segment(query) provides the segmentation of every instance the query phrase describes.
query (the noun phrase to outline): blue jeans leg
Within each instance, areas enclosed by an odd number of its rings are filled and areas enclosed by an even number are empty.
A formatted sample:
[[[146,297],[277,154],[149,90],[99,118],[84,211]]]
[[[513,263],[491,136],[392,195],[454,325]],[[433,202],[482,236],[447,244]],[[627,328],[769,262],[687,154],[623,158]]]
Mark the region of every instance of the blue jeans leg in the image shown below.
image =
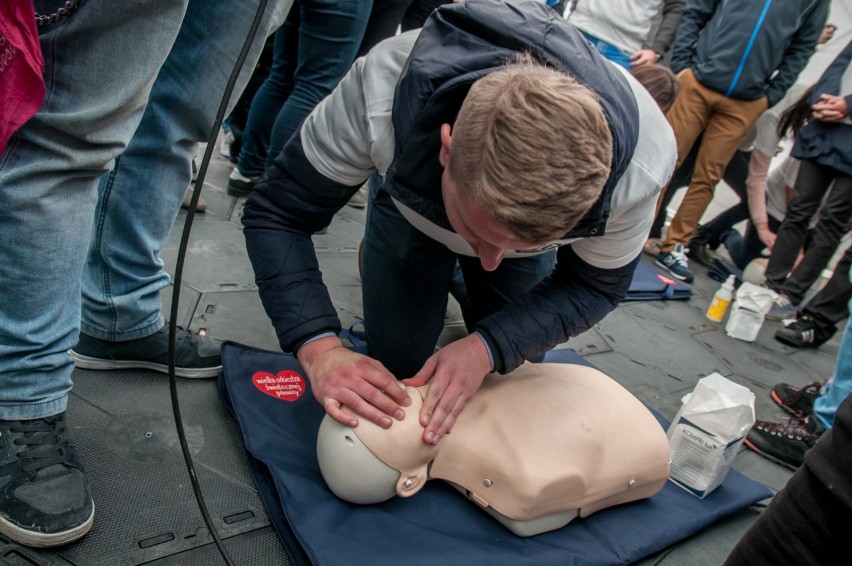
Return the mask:
[[[814,413],[817,419],[824,427],[828,428],[832,426],[838,407],[852,392],[852,316],[847,323],[838,353],[834,375],[824,387],[820,396],[814,401]],[[852,310],[852,300],[848,306]],[[852,277],[852,271],[849,276]]]
[[[152,88],[150,99],[141,121],[127,148],[116,161],[113,170],[101,179],[94,227],[82,282],[83,303],[82,332],[98,338],[113,341],[131,340],[152,334],[164,326],[159,292],[170,283],[170,278],[163,268],[160,252],[172,228],[191,177],[191,164],[196,144],[208,138],[228,79],[255,15],[258,1],[224,0],[212,3],[190,0],[179,34]],[[293,0],[274,0],[267,5],[267,10],[231,97],[235,102],[248,81],[267,36],[281,23]]]
[[[141,118],[151,86],[177,34],[187,0],[165,0],[155,3],[117,3],[106,0],[89,0],[68,18],[41,30],[40,40],[45,59],[46,97],[39,112],[14,135],[0,160],[0,360],[0,419],[34,419],[65,411],[73,365],[66,351],[77,342],[80,320],[80,279],[90,236],[99,180],[113,159],[125,148]]]
[[[331,92],[353,63],[364,33],[372,4],[371,0],[297,0],[284,25],[276,32],[273,64],[269,75],[252,102],[238,166],[243,174],[253,176],[262,174],[314,107]]]

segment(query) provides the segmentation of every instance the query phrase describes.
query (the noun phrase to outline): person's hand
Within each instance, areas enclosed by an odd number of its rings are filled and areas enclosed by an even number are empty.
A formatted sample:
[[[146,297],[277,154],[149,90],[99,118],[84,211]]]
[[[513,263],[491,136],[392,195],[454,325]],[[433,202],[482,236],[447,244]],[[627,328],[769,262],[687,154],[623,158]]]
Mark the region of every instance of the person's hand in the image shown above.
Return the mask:
[[[777,235],[770,230],[767,223],[762,223],[758,224],[754,224],[757,230],[757,234],[762,243],[764,244],[768,251],[771,251],[777,239]]]
[[[429,383],[429,387],[420,415],[420,423],[424,426],[423,441],[428,444],[437,445],[442,437],[450,432],[467,401],[480,387],[486,374],[491,372],[491,363],[485,346],[480,337],[473,334],[447,345],[431,356],[415,376],[402,382],[406,385],[416,387]]]
[[[822,94],[819,101],[812,105],[812,114],[815,119],[827,122],[841,122],[849,115],[849,111],[847,103],[844,97],[837,96],[829,94]]]
[[[346,426],[355,427],[358,423],[357,417],[342,410],[341,405],[345,405],[357,414],[385,428],[392,426],[392,418],[402,420],[405,415],[402,408],[411,405],[411,399],[391,373],[378,361],[345,348],[337,337],[326,337],[305,344],[298,350],[297,357],[309,378],[314,396],[332,418]]]
[[[820,45],[824,44],[831,40],[837,30],[837,26],[828,22],[824,27],[817,41],[817,44]]]
[[[656,52],[651,49],[645,48],[646,49],[641,49],[633,53],[630,57],[630,63],[632,68],[635,69],[648,65],[655,64],[659,58]]]

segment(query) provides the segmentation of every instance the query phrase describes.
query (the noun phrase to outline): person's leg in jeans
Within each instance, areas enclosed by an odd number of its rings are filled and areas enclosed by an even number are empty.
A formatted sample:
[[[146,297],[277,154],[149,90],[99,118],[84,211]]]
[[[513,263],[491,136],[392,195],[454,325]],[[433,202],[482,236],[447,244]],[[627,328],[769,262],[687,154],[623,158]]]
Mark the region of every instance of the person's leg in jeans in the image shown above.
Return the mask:
[[[120,342],[147,337],[164,328],[160,292],[171,282],[159,254],[172,228],[191,177],[191,163],[195,146],[209,136],[228,79],[250,28],[258,2],[223,1],[212,4],[191,0],[180,32],[154,84],[143,118],[128,147],[117,159],[114,169],[101,180],[95,225],[83,279],[82,333],[98,340]],[[281,22],[292,0],[270,1],[231,98],[235,102],[249,78],[268,34]]]
[[[383,363],[387,369],[399,379],[412,378],[433,353],[444,324],[451,278],[458,257],[440,243],[430,238],[412,226],[399,212],[388,193],[381,187],[371,196],[363,246],[362,285],[364,321],[370,355]]]
[[[269,166],[292,135],[315,106],[333,90],[352,65],[363,36],[371,8],[371,0],[301,0],[297,51],[288,55],[291,61],[286,67],[292,81],[291,91],[275,120],[265,163]]]
[[[731,258],[739,269],[744,269],[754,259],[761,257],[762,253],[766,246],[760,239],[755,228],[749,220],[746,230],[745,236],[740,235],[736,230],[732,228],[726,231],[721,237],[721,241],[725,246]],[[776,234],[781,222],[769,215],[768,219],[769,229]]]
[[[68,17],[41,29],[40,41],[45,58],[46,97],[40,111],[14,135],[0,160],[0,314],[0,419],[2,451],[0,514],[3,534],[20,543],[44,546],[69,542],[87,533],[94,511],[84,477],[63,420],[71,385],[72,362],[66,351],[77,342],[80,320],[80,281],[91,232],[99,179],[114,158],[126,147],[142,116],[151,86],[177,35],[187,0],[122,4],[95,0],[84,3]],[[34,434],[44,442],[38,446],[28,444],[19,452],[10,450],[12,441]],[[15,458],[25,458],[33,473],[21,478]],[[48,14],[56,8],[56,2],[36,2],[36,11]],[[29,484],[33,478],[44,475],[41,484]],[[43,494],[54,493],[44,502]]]
[[[834,375],[821,390],[820,395],[814,400],[814,415],[823,427],[830,428],[834,423],[834,418],[841,403],[852,394],[852,345],[852,319],[850,319],[846,327],[838,353]],[[847,307],[852,309],[852,300]]]
[[[556,260],[556,252],[553,250],[542,254],[519,258],[505,258],[495,271],[490,272],[483,270],[479,259],[474,257],[460,256],[459,261],[464,279],[466,295],[460,303],[466,326],[470,329],[478,322],[489,315],[501,309],[508,303],[526,293],[553,272]]]
[[[237,168],[242,175],[251,178],[257,177],[263,173],[265,169],[274,120],[293,88],[292,75],[298,42],[298,28],[300,20],[299,2],[295,3],[282,26],[274,33],[273,62],[269,74],[252,101],[243,135],[240,153],[238,157]]]
[[[273,63],[270,73],[252,103],[236,172],[243,178],[229,184],[233,194],[239,196],[250,191],[254,179],[263,173],[304,119],[322,98],[328,95],[351,66],[364,32],[370,8],[369,0],[297,0],[282,27],[276,32]]]
[[[820,165],[808,160],[803,160],[794,190],[794,194],[781,227],[767,267],[766,275],[769,288],[787,295],[794,306],[799,304],[807,290],[819,275],[836,249],[839,241],[846,229],[852,210],[852,178],[832,168]],[[803,258],[789,277],[788,273],[792,269],[805,238],[807,225],[833,180],[835,184],[820,211],[813,239]]]

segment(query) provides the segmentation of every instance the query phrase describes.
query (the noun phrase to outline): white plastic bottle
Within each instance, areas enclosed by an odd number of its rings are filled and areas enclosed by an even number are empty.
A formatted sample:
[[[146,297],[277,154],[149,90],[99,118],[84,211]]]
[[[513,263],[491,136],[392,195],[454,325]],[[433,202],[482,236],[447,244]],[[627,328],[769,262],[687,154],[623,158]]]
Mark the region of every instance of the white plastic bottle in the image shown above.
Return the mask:
[[[721,322],[725,315],[729,307],[733,297],[735,275],[731,274],[715,294],[706,314],[707,319],[717,322]]]

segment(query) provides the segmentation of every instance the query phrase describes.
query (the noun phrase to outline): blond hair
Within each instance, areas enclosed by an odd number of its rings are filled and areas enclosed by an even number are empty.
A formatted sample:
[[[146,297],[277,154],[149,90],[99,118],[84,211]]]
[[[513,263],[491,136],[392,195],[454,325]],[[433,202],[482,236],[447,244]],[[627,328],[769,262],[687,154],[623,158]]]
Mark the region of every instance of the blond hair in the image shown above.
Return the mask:
[[[449,157],[449,171],[460,190],[462,198],[475,198],[489,209],[496,220],[504,224],[519,240],[533,244],[541,244],[560,238],[576,224],[599,197],[610,172],[612,155],[612,139],[609,126],[596,95],[566,73],[535,63],[529,55],[522,55],[513,63],[476,81],[465,99],[453,128]]]

